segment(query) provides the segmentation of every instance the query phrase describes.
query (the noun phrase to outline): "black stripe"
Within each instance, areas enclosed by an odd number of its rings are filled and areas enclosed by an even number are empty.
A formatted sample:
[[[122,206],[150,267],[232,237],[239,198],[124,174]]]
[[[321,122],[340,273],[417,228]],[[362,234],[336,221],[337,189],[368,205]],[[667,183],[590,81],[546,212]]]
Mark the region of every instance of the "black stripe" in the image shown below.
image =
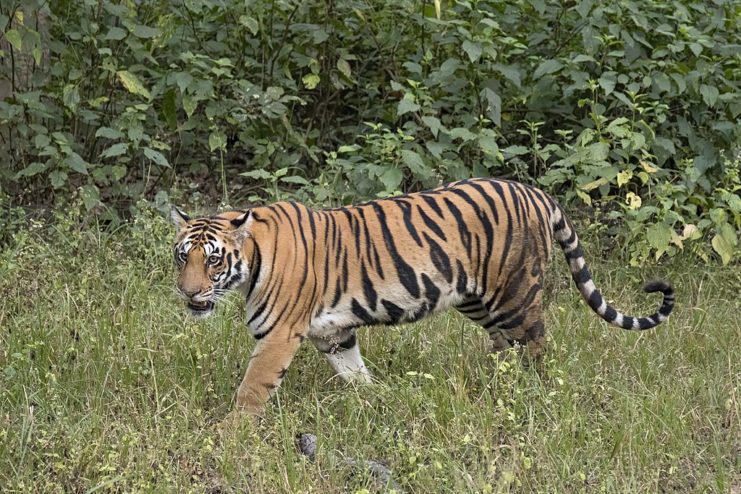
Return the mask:
[[[516,328],[520,326],[523,322],[526,316],[524,312],[521,312],[519,315],[508,321],[498,324],[498,327],[504,330],[508,330]]]
[[[368,303],[371,310],[375,312],[377,305],[377,294],[373,284],[369,276],[364,262],[361,263],[361,268],[362,284],[365,297]]]
[[[635,318],[630,316],[624,316],[623,321],[622,327],[625,329],[632,329],[633,324]]]
[[[358,301],[354,297],[351,303],[351,307],[352,313],[362,321],[366,325],[370,325],[375,323],[376,321]]]
[[[651,317],[647,317],[649,318],[640,318],[639,321],[639,329],[643,330],[651,328],[657,325],[659,323],[656,321]]]
[[[392,234],[388,227],[384,210],[376,201],[371,204],[378,218],[384,239],[385,244],[395,266],[401,283],[408,292],[415,298],[419,298],[420,294],[420,290],[415,271],[410,265],[406,263],[397,250]]]
[[[499,223],[499,216],[497,210],[495,201],[492,198],[484,189],[479,183],[471,181],[469,185],[480,193],[480,194],[487,203],[490,211],[496,225]]]
[[[342,283],[341,277],[337,277],[336,280],[336,284],[334,297],[332,302],[330,306],[330,308],[335,308],[338,304],[342,295],[344,293],[341,287],[341,283]]]
[[[440,207],[435,199],[431,196],[427,194],[422,194],[421,197],[430,208],[442,219],[444,219],[443,211]]]
[[[617,311],[612,307],[608,304],[607,308],[603,317],[608,321],[610,322],[614,322],[617,317]]]
[[[512,217],[509,209],[506,203],[503,189],[498,181],[492,181],[491,184],[501,201],[507,217],[506,226],[506,230],[504,238],[504,245],[502,249],[501,257],[499,260],[499,267],[497,277],[501,277],[502,271],[507,262],[506,261],[511,247],[513,234]]]
[[[353,332],[349,338],[341,343],[338,344],[339,347],[346,349],[346,350],[351,349],[357,344],[357,339],[355,333]]]
[[[456,289],[459,294],[464,294],[467,290],[468,277],[466,273],[463,265],[459,259],[456,260],[457,272],[457,280]]]
[[[461,241],[466,249],[469,261],[471,258],[471,234],[467,227],[462,215],[460,211],[449,198],[445,197],[444,201],[448,209],[452,214],[456,222]]]
[[[574,281],[577,285],[581,285],[592,279],[591,278],[591,274],[585,264],[578,273],[573,273],[572,276]]]
[[[469,204],[476,214],[482,224],[488,243],[491,243],[493,236],[493,229],[488,217],[482,212],[480,207],[464,189],[454,188],[456,189],[450,189],[450,192],[462,198],[465,202]]]
[[[567,259],[567,260],[572,261],[571,260],[584,257],[584,254],[580,244],[577,244],[577,247],[573,250],[570,252],[566,252],[564,249],[564,254]]]
[[[342,270],[341,275],[342,283],[342,287],[343,292],[348,292],[349,276],[348,259],[347,250],[344,250],[342,257]]]
[[[451,268],[450,259],[444,251],[427,233],[423,233],[424,236],[430,247],[430,254],[433,264],[436,268],[445,278],[448,283],[452,282],[453,276]]]
[[[423,283],[425,287],[425,295],[428,301],[429,305],[427,310],[432,311],[434,310],[439,300],[441,292],[440,290],[424,272],[421,276]]]
[[[588,301],[587,301],[589,306],[595,310],[597,310],[600,306],[602,304],[603,298],[600,293],[596,288],[590,295]]]
[[[424,211],[421,206],[417,205],[417,210],[426,226],[436,234],[440,238],[444,241],[448,241],[443,231],[438,224],[433,221]]]
[[[381,303],[386,310],[390,320],[391,325],[400,322],[400,321],[404,314],[404,310],[400,307],[393,303],[382,298]]]
[[[402,211],[402,215],[404,224],[407,230],[415,242],[421,248],[423,245],[413,221],[412,220],[411,212],[411,208],[410,204],[405,201],[397,200],[399,201],[393,201]]]

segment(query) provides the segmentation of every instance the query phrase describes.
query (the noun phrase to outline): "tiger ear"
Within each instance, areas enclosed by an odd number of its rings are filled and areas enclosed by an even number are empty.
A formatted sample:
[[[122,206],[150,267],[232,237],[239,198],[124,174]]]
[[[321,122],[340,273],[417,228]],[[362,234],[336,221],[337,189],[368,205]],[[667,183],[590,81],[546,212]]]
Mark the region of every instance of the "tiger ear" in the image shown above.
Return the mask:
[[[185,227],[187,223],[191,218],[177,207],[173,206],[171,210],[171,220],[176,227],[178,231]]]
[[[233,218],[230,222],[234,228],[233,236],[237,242],[242,242],[246,238],[250,236],[249,228],[251,224],[252,210],[247,210],[240,215],[235,218]]]

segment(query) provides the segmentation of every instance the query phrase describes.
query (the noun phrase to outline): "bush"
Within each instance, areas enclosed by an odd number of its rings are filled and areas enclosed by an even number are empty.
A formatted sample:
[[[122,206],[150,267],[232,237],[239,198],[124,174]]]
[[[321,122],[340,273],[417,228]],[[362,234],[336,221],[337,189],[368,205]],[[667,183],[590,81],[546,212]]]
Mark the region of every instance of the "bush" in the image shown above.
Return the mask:
[[[713,250],[727,263],[739,255],[736,231],[741,227],[738,170],[741,129],[736,123],[741,112],[738,4],[730,1],[557,2],[514,0],[445,3],[381,2],[210,1],[120,3],[110,2],[24,2],[22,7],[0,0],[3,60],[0,89],[1,159],[11,164],[0,172],[0,187],[17,202],[60,202],[77,190],[87,209],[113,216],[145,197],[164,202],[173,186],[231,202],[289,197],[327,205],[433,186],[442,181],[477,175],[507,176],[538,183],[560,197],[607,210],[609,217],[628,224],[615,232],[629,246],[634,263],[675,252],[687,246],[706,260]]]

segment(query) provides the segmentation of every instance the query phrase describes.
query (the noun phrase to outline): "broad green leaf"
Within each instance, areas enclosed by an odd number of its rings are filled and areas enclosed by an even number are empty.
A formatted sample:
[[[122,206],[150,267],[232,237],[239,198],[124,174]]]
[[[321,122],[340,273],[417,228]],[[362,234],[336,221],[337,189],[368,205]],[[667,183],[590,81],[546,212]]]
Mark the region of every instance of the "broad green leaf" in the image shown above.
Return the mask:
[[[223,131],[217,129],[210,134],[208,139],[210,151],[212,152],[218,149],[225,150],[226,146],[226,136]]]
[[[173,76],[182,94],[184,94],[187,88],[188,89],[193,81],[193,78],[191,74],[187,72],[177,72]]]
[[[604,72],[600,77],[598,81],[599,84],[605,92],[605,95],[609,95],[614,91],[616,84],[616,76],[614,72]]]
[[[671,229],[669,226],[662,223],[657,223],[648,228],[646,232],[646,238],[648,241],[650,246],[652,247],[662,254],[665,252],[671,239]]]
[[[585,184],[580,186],[581,189],[588,192],[609,183],[608,179],[602,177],[598,179]]]
[[[474,63],[478,61],[481,57],[482,53],[482,46],[478,43],[472,42],[466,39],[461,46],[468,56],[471,62]]]
[[[145,39],[152,38],[157,36],[161,34],[160,30],[156,28],[151,27],[144,25],[134,25],[131,30],[133,34],[137,37]]]
[[[53,170],[49,175],[50,182],[53,188],[58,189],[62,187],[66,184],[67,180],[67,175],[64,171],[58,170]]]
[[[104,150],[101,154],[102,157],[115,157],[123,154],[127,152],[128,148],[128,143],[117,143]]]
[[[553,59],[548,59],[541,63],[538,67],[533,74],[533,79],[539,79],[544,75],[553,73],[561,69],[563,65],[560,61]]]
[[[88,184],[80,188],[80,196],[82,199],[85,207],[88,212],[100,204],[100,196],[98,188],[92,184]]]
[[[309,73],[302,77],[302,81],[304,85],[307,89],[312,90],[317,87],[321,80],[320,76],[316,74]]]
[[[399,101],[397,108],[397,116],[400,116],[410,112],[414,112],[419,110],[420,106],[414,101],[414,97],[411,93],[406,93],[403,98],[403,99]]]
[[[80,101],[80,97],[77,85],[68,84],[64,87],[62,91],[62,99],[65,106],[74,112],[76,109]]]
[[[517,88],[521,87],[521,73],[519,69],[512,65],[508,65],[496,64],[492,67],[507,79],[513,83]]]
[[[14,176],[14,181],[22,177],[30,177],[38,174],[45,171],[47,169],[47,165],[43,163],[39,162],[33,162],[23,169],[21,170]]]
[[[438,118],[434,116],[423,116],[422,120],[428,127],[435,138],[437,138],[439,131],[444,128],[442,124]]]
[[[41,64],[42,60],[43,53],[40,47],[39,46],[35,46],[32,50],[32,55],[36,64],[39,65]]]
[[[484,88],[482,91],[482,97],[487,101],[487,115],[496,126],[501,125],[501,97],[496,92],[489,88]]]
[[[51,142],[51,140],[47,135],[43,134],[37,134],[34,139],[34,143],[35,147],[40,149],[45,147],[49,145]]]
[[[458,127],[459,128],[454,128],[449,131],[448,134],[451,138],[456,139],[461,139],[465,142],[470,141],[476,139],[477,135],[472,132],[466,128]]]
[[[117,76],[126,89],[131,93],[143,96],[148,99],[151,99],[151,96],[149,92],[143,85],[136,75],[130,72],[125,70],[117,71]]]
[[[665,151],[670,155],[674,155],[676,153],[676,149],[673,141],[667,138],[656,136],[654,139],[654,145],[658,146]]]
[[[3,34],[5,38],[15,50],[22,51],[22,41],[21,34],[15,29],[10,29]]]
[[[575,192],[578,197],[586,204],[591,206],[592,202],[591,197],[585,192],[579,189],[575,189]]]
[[[351,79],[352,74],[351,67],[347,60],[340,58],[337,62],[337,68],[341,74],[345,76],[347,79]]]
[[[733,233],[733,237],[724,235],[722,231],[714,236],[711,242],[713,249],[719,254],[724,265],[729,263],[733,258],[735,250],[735,247],[732,241],[735,239],[735,233]]]
[[[272,181],[273,177],[269,172],[263,169],[255,169],[257,170],[252,170],[245,172],[239,173],[240,176],[244,176],[255,179],[259,179],[267,181]]]
[[[719,91],[716,87],[704,84],[700,85],[700,92],[702,96],[704,102],[709,106],[714,107],[719,95]]]
[[[610,122],[606,129],[609,133],[616,137],[621,138],[625,137],[630,134],[631,130],[626,124],[629,122],[627,118],[623,117],[620,117]]]
[[[354,145],[343,145],[338,148],[337,151],[338,154],[351,153],[353,153],[361,149],[362,149],[361,146],[353,144]]]
[[[499,148],[496,140],[494,137],[481,135],[478,139],[479,145],[481,149],[484,153],[493,157],[498,158],[499,152]]]
[[[183,108],[185,111],[189,119],[192,116],[196,109],[198,105],[197,100],[189,94],[185,94],[182,99]]]
[[[530,153],[527,147],[520,145],[507,146],[508,147],[501,150],[505,157],[509,158],[513,156],[518,156]]]
[[[688,224],[683,227],[682,238],[685,239],[696,240],[700,239],[702,235],[700,231],[696,225],[692,224]]]
[[[379,177],[385,188],[387,192],[393,192],[398,190],[400,184],[403,178],[403,174],[402,171],[395,167],[388,167]]]
[[[87,170],[88,163],[78,154],[72,150],[68,155],[64,161],[73,171],[83,174],[88,175],[88,168]]]
[[[254,35],[258,34],[259,30],[259,25],[257,21],[252,17],[245,15],[240,15],[239,19],[239,23],[248,28],[249,31]]]
[[[608,156],[610,147],[608,143],[602,142],[591,143],[587,148],[587,153],[589,158],[592,162],[596,162],[605,161]]]
[[[124,39],[127,35],[127,31],[119,27],[114,27],[110,27],[105,37],[106,40],[112,40],[116,41]]]
[[[147,158],[151,160],[156,164],[163,167],[169,168],[170,164],[164,155],[157,151],[148,147],[143,147],[143,153]]]
[[[403,149],[401,152],[402,160],[413,173],[418,177],[425,176],[423,177],[429,176],[431,171],[419,154],[413,150]]]

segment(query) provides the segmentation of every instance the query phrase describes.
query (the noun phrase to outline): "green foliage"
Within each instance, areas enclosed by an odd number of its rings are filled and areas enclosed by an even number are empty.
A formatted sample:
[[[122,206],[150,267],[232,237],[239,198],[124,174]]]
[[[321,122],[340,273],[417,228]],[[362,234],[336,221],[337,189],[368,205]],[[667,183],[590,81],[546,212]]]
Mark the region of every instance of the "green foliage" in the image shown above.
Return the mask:
[[[15,201],[64,200],[78,189],[88,210],[114,213],[173,186],[231,202],[289,197],[322,204],[335,204],[421,188],[468,176],[508,176],[540,183],[558,196],[605,209],[630,227],[615,233],[634,246],[632,261],[672,254],[688,240],[704,259],[713,251],[728,263],[739,253],[732,230],[738,228],[734,174],[741,150],[741,103],[740,14],[737,2],[645,1],[622,2],[505,0],[449,3],[385,2],[373,5],[355,2],[235,1],[190,0],[184,3],[53,2],[0,0],[1,74],[11,91],[0,103],[0,159],[11,164],[0,171],[0,184]],[[651,239],[641,232],[656,224],[653,233]]]

